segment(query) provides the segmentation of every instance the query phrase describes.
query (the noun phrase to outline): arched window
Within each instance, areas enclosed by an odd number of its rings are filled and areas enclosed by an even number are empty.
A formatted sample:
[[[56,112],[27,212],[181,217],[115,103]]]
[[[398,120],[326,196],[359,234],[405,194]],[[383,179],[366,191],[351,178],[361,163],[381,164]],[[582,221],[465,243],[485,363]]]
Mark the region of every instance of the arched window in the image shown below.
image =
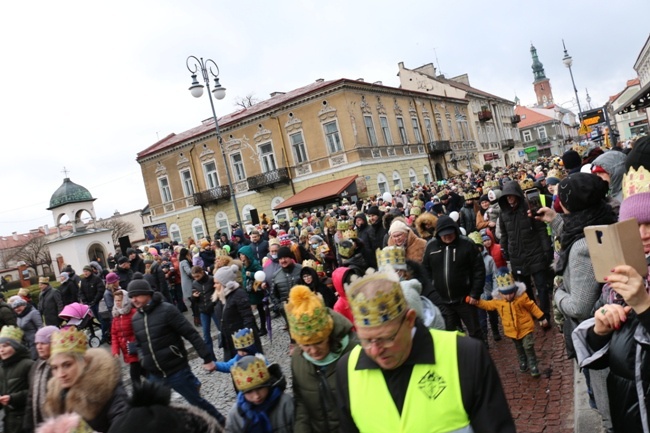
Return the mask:
[[[169,228],[169,235],[171,240],[180,243],[182,242],[182,237],[180,229],[178,225],[176,224],[171,224]]]
[[[247,222],[252,223],[251,212],[252,209],[255,209],[255,207],[249,204],[246,204],[242,209],[242,214],[243,222]]]
[[[227,215],[223,212],[218,212],[215,217],[215,224],[217,228],[217,231],[223,234],[227,234],[229,239],[230,237],[230,226]]]
[[[417,175],[414,169],[413,168],[409,168],[409,181],[411,185],[411,186],[415,186],[417,183]]]
[[[386,192],[389,192],[388,189],[387,179],[385,175],[381,173],[378,173],[377,178],[377,183],[380,195]]]
[[[205,237],[205,231],[203,223],[199,218],[194,218],[191,224],[195,242],[196,240],[198,244],[199,239],[201,239]]]
[[[399,189],[403,189],[401,177],[398,171],[393,171],[392,177],[393,181],[393,188],[394,190]]]
[[[274,219],[277,221],[284,220],[288,220],[288,216],[287,211],[286,209],[281,209],[283,210],[273,211]],[[271,202],[271,209],[273,210],[275,206],[276,206],[284,201],[283,197],[274,197]]]
[[[425,184],[429,184],[431,181],[431,174],[429,168],[425,166],[423,169],[423,173],[424,181]]]

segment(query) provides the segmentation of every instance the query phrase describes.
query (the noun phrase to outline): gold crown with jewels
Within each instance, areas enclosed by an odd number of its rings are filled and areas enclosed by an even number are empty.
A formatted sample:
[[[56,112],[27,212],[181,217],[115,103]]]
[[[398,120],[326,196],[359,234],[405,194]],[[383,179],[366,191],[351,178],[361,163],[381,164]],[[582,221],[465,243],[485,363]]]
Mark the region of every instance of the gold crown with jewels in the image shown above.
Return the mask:
[[[497,274],[496,279],[497,289],[500,291],[509,290],[515,287],[515,282],[513,277],[510,272],[503,273]]]
[[[61,353],[85,354],[88,344],[86,333],[73,327],[69,327],[60,331],[53,333],[51,337],[51,356]]]
[[[345,258],[349,258],[353,255],[356,248],[356,244],[352,241],[348,239],[345,240],[338,244],[338,252],[341,257]]]
[[[245,392],[264,386],[271,378],[271,377],[264,358],[260,353],[254,356],[246,356],[242,358],[232,367],[231,372],[235,386],[238,391]],[[246,364],[244,368],[243,364]]]
[[[346,220],[339,220],[341,221],[337,221],[336,226],[337,231],[342,231],[342,232],[350,229],[350,222]]]
[[[316,269],[316,264],[318,263],[314,260],[310,259],[306,260],[305,259],[302,263],[302,267],[304,268],[308,267],[309,268]]]
[[[650,192],[650,172],[645,167],[641,166],[637,169],[630,167],[627,173],[623,176],[622,187],[623,197],[624,199],[630,196],[641,193],[646,193]]]
[[[477,192],[475,191],[468,191],[464,196],[465,200],[473,200],[479,198],[479,196]]]
[[[388,246],[384,248],[376,250],[376,257],[378,268],[381,269],[385,266],[391,266],[396,269],[406,269],[406,262],[405,252],[404,248],[396,246]]]
[[[369,274],[352,282],[346,289],[355,324],[358,327],[370,327],[379,326],[400,317],[408,308],[399,280],[399,275],[388,265],[382,271]]]
[[[414,207],[423,207],[424,205],[423,201],[419,199],[414,199],[412,203]]]
[[[519,184],[522,190],[524,191],[535,188],[534,183],[531,179],[527,178],[525,179],[520,181]]]
[[[236,350],[245,349],[255,344],[253,331],[249,328],[245,328],[244,331],[248,331],[243,333],[244,334],[237,338],[237,333],[232,334],[232,338],[234,346]]]
[[[343,239],[356,239],[358,236],[356,230],[350,229],[349,230],[343,231],[342,236]]]
[[[15,341],[19,343],[22,343],[24,333],[19,327],[7,325],[2,327],[0,331],[0,339],[10,339]]]

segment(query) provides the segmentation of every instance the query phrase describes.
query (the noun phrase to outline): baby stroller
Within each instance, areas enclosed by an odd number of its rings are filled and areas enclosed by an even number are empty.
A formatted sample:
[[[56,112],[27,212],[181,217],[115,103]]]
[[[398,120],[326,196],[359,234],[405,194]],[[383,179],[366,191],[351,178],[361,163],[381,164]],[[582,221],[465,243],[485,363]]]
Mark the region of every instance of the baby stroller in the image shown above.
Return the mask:
[[[77,329],[82,330],[87,334],[89,346],[93,348],[99,347],[101,344],[101,340],[95,333],[95,329],[100,329],[101,325],[100,324],[93,315],[92,311],[89,306],[75,302],[65,306],[59,315],[59,317],[67,322],[66,326],[75,326]]]

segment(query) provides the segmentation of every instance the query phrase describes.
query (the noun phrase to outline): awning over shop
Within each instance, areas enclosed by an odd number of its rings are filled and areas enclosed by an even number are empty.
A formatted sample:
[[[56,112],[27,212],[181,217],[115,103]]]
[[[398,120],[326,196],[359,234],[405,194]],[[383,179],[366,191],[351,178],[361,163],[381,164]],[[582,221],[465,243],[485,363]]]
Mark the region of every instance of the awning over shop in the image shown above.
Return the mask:
[[[650,81],[624,104],[617,110],[617,114],[623,114],[650,107]]]
[[[294,208],[302,206],[306,207],[313,203],[323,202],[329,199],[336,198],[354,182],[358,175],[353,175],[343,178],[326,182],[316,185],[307,188],[275,206],[273,210],[279,210],[289,208]]]

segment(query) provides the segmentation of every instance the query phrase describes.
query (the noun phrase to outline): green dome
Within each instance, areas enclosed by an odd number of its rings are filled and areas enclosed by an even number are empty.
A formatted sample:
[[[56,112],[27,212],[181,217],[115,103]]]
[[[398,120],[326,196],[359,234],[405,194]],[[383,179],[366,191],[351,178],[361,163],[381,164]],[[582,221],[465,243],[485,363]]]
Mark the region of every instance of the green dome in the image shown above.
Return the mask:
[[[52,194],[50,201],[49,210],[71,203],[79,202],[94,201],[94,199],[89,191],[84,187],[74,183],[69,178],[65,178],[62,185]]]

